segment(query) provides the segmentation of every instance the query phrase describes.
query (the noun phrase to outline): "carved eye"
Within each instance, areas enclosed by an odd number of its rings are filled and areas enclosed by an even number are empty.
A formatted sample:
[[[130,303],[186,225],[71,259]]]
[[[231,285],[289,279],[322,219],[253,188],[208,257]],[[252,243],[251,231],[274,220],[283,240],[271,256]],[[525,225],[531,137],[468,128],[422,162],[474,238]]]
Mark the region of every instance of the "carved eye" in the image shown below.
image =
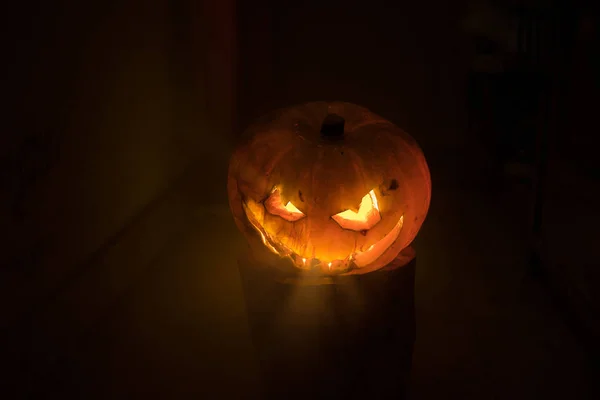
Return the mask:
[[[270,196],[265,200],[265,206],[267,211],[273,215],[277,215],[284,219],[288,221],[293,222],[305,217],[305,214],[301,212],[298,208],[288,201],[284,206],[283,204],[279,190],[276,186],[272,192]]]
[[[358,211],[346,210],[331,217],[335,222],[339,224],[342,228],[357,231],[362,231],[370,229],[378,223],[381,219],[379,211],[377,197],[372,189],[369,193],[362,198]]]

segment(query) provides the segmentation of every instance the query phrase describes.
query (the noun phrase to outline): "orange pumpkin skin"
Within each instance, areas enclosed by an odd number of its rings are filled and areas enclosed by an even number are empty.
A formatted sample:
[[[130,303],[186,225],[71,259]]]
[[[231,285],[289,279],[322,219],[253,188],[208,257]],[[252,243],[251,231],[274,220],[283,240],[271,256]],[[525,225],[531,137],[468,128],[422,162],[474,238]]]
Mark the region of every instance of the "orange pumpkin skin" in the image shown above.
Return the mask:
[[[328,274],[363,273],[379,269],[390,262],[413,241],[427,214],[431,196],[431,183],[429,170],[423,153],[413,138],[390,122],[357,105],[340,102],[314,102],[280,110],[263,118],[246,131],[244,141],[233,154],[229,166],[228,189],[230,205],[237,225],[246,236],[255,257],[269,265],[280,266],[284,263],[304,270]],[[345,210],[358,211],[363,198],[370,193],[376,196],[370,204],[378,209],[379,219],[370,229],[359,231],[344,228],[332,217]],[[321,135],[322,123],[329,114],[341,116],[345,121],[344,136],[335,140]],[[284,214],[289,212],[281,208],[283,204],[291,203],[297,220],[272,213],[273,193],[277,195],[278,204]]]

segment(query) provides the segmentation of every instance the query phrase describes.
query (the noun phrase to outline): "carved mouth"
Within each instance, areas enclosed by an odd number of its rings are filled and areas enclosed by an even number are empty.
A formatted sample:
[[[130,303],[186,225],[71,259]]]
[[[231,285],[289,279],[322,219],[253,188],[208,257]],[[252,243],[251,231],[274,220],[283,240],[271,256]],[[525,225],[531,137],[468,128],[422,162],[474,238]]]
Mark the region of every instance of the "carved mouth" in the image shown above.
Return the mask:
[[[327,260],[323,260],[316,258],[305,258],[295,253],[290,249],[268,233],[262,226],[257,218],[244,201],[243,207],[249,221],[260,236],[263,243],[270,251],[284,258],[289,258],[296,267],[306,270],[320,270],[326,273],[344,273],[356,268],[362,268],[374,262],[388,250],[394,243],[397,239],[403,227],[403,214],[393,228],[380,240],[365,250],[358,250],[353,252],[343,259]]]

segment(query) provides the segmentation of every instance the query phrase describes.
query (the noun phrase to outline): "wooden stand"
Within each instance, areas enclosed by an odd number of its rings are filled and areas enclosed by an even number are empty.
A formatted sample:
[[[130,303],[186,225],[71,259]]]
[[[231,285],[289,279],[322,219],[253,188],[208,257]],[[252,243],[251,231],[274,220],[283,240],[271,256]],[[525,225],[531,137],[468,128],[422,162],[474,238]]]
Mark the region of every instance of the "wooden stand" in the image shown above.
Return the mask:
[[[260,364],[265,391],[263,399],[336,399],[340,398],[391,399],[405,399],[415,336],[414,285],[416,261],[413,250],[409,248],[385,268],[368,274],[315,278],[299,276],[290,278],[256,265],[248,258],[240,258],[239,263],[252,338]]]

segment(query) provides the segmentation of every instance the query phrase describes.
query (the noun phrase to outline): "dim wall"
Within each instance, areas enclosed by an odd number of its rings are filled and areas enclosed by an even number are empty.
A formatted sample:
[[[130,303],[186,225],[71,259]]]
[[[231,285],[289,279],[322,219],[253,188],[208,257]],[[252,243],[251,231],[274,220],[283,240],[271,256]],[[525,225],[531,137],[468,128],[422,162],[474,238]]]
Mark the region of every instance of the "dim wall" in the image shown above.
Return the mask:
[[[232,2],[153,1],[99,2],[77,2],[64,0],[50,5],[42,2],[11,6],[6,38],[14,62],[9,65],[9,93],[12,99],[7,134],[2,137],[1,156],[3,175],[0,215],[3,240],[0,255],[1,326],[6,326],[25,316],[75,283],[85,272],[91,259],[117,243],[119,235],[153,206],[191,165],[203,163],[208,166],[225,158],[230,146],[233,105],[234,36]],[[218,178],[206,168],[208,202],[221,196]],[[138,242],[135,252],[153,252]],[[162,240],[154,237],[154,246]]]

